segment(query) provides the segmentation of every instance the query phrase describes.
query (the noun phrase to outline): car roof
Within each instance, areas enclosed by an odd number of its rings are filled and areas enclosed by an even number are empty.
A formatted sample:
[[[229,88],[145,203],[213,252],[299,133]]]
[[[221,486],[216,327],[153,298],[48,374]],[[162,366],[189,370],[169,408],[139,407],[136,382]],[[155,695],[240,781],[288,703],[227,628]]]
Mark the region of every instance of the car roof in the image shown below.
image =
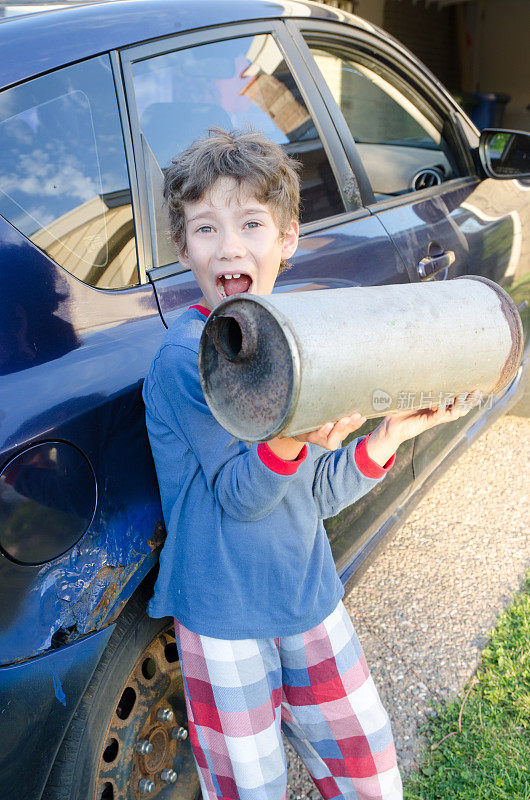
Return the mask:
[[[197,28],[217,26],[226,23],[278,17],[309,17],[339,21],[346,19],[351,24],[365,30],[380,31],[366,21],[328,6],[296,0],[104,0],[90,1],[54,0],[34,3],[13,1],[0,3],[0,49],[3,55],[0,71],[0,86],[5,87],[64,65],[117,48]]]

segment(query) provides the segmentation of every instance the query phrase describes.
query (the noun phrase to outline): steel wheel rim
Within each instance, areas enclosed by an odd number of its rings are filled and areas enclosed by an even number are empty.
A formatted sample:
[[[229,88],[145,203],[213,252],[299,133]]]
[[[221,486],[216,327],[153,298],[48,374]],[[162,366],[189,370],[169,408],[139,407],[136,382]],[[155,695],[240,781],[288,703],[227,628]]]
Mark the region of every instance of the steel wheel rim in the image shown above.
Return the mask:
[[[173,627],[170,625],[152,639],[137,659],[118,695],[101,747],[93,796],[94,800],[141,800],[149,797],[155,800],[194,800],[199,796],[199,782],[188,736],[183,684]],[[176,778],[169,771],[176,773]]]

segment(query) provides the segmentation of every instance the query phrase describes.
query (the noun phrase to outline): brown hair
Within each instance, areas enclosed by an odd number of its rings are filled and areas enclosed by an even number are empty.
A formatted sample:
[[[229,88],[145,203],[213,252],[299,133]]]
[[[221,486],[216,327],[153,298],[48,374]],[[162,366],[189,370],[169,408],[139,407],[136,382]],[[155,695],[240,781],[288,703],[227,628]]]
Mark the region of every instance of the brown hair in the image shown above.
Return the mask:
[[[207,136],[197,140],[173,159],[165,175],[163,193],[169,209],[170,234],[180,252],[186,246],[184,207],[186,203],[197,202],[211,188],[219,177],[233,177],[238,185],[249,184],[259,202],[270,204],[272,215],[282,235],[287,231],[292,220],[299,218],[300,190],[298,173],[302,164],[288,156],[284,149],[255,130],[235,130],[228,132],[220,128],[210,128]],[[281,261],[280,271],[288,267],[288,263]]]

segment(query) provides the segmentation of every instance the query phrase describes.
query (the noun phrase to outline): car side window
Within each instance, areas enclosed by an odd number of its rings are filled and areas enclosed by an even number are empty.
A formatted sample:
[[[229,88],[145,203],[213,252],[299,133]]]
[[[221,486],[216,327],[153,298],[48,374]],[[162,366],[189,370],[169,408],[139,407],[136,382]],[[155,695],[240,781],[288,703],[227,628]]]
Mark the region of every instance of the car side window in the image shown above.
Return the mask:
[[[371,57],[330,43],[308,41],[309,47],[317,65],[348,125],[377,199],[430,187],[464,174],[460,156],[449,143],[442,119],[409,84],[383,64]]]
[[[116,289],[138,283],[138,270],[129,181],[117,102],[109,58],[104,56],[64,68],[0,93],[0,213],[35,244],[75,277],[95,287]]]
[[[308,222],[332,216],[345,210],[329,161],[305,102],[277,44],[271,34],[261,34],[205,44],[133,62],[132,72],[144,153],[153,199],[160,196],[164,170],[170,165],[171,158],[190,144],[196,138],[207,135],[208,129],[215,126],[228,130],[251,126],[282,146],[293,156],[302,162],[301,221]],[[156,234],[156,265],[162,266],[175,260],[175,253],[167,239],[167,224],[163,205],[156,199],[154,211]]]

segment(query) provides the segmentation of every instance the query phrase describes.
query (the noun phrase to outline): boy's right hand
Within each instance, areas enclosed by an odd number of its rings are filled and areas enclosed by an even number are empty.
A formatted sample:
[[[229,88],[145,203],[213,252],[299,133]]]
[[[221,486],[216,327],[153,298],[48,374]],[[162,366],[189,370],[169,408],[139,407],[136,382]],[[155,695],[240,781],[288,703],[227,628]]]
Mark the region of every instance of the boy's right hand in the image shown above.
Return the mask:
[[[358,411],[352,414],[342,418],[336,422],[327,422],[317,430],[313,431],[293,437],[297,442],[309,442],[320,446],[331,451],[335,450],[341,446],[342,441],[366,422],[366,417],[362,416]]]
[[[268,441],[268,447],[280,458],[287,460],[295,460],[302,449],[305,442],[316,444],[331,451],[336,450],[344,439],[364,424],[367,418],[356,412],[335,422],[328,422],[316,430],[293,437],[276,437]]]

